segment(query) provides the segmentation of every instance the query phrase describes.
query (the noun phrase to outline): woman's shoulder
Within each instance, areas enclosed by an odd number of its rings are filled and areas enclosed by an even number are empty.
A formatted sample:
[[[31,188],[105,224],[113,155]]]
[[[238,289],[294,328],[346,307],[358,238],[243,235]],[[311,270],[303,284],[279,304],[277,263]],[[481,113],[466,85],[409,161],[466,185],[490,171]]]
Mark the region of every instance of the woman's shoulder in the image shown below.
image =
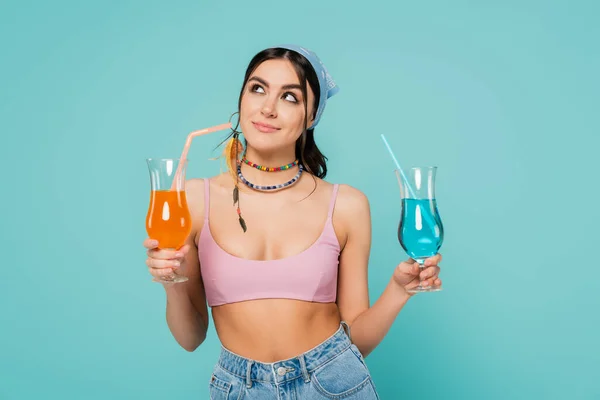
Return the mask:
[[[199,234],[204,217],[205,207],[204,188],[207,183],[206,179],[200,178],[193,178],[191,179],[187,179],[185,184],[186,200],[192,219],[192,234]]]
[[[367,209],[368,210],[369,206],[369,202],[367,197],[365,193],[361,190],[355,187],[348,184],[342,183],[338,183],[338,193],[336,201],[336,208],[345,208],[356,211]]]
[[[361,190],[349,184],[343,183],[325,183],[328,185],[338,185],[337,195],[335,201],[334,221],[337,225],[345,230],[350,228],[357,220],[362,222],[370,218],[370,207],[368,199],[365,193]]]
[[[226,184],[226,179],[229,174],[225,173],[222,173],[217,175],[209,177],[201,178],[191,178],[186,180],[186,195],[189,199],[191,196],[194,200],[194,204],[203,206],[204,202],[204,195],[206,191],[206,185],[210,185],[210,189],[216,189]]]
[[[205,184],[207,184],[207,178],[193,178],[191,179],[187,179],[185,185],[186,196],[188,200],[192,199],[191,204],[197,205],[198,203],[203,204],[204,200],[204,192]]]
[[[225,176],[230,175],[227,173],[223,173],[212,176],[201,178],[190,178],[186,180],[186,190],[191,189],[192,192],[197,192],[200,188],[203,192],[205,184],[209,183],[209,181],[213,183],[219,185]]]
[[[340,234],[340,241],[342,249],[345,248],[345,244],[349,236],[358,229],[365,229],[365,226],[369,225],[371,217],[369,201],[365,193],[361,190],[351,185],[342,183],[337,183],[338,189],[337,197],[335,200],[335,210],[333,216],[333,222],[337,232]]]
[[[205,202],[206,185],[210,185],[210,188],[214,189],[219,187],[223,180],[223,176],[228,174],[218,174],[220,175],[202,178],[192,178],[186,179],[185,188],[186,196],[186,200],[192,219],[192,234],[195,238],[196,244],[203,226],[206,209]]]
[[[191,179],[187,179],[185,184],[186,186],[186,191],[190,191],[195,192],[199,189],[203,189],[206,178],[189,178]]]
[[[198,217],[203,218],[204,212],[205,193],[206,185],[211,185],[212,188],[211,181],[219,181],[222,174],[213,177],[197,178],[190,178],[186,180],[185,187],[187,202],[191,212],[197,219]]]

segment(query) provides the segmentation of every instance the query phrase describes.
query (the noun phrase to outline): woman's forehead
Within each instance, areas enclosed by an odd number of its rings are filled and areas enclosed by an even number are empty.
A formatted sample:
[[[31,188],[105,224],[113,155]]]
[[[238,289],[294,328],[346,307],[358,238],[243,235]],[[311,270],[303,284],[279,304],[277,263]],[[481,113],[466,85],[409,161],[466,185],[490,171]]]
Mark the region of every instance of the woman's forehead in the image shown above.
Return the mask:
[[[300,82],[296,70],[290,61],[283,59],[274,59],[265,61],[258,66],[252,74],[251,77],[258,77],[265,81],[270,85],[281,86],[291,84],[299,84]]]

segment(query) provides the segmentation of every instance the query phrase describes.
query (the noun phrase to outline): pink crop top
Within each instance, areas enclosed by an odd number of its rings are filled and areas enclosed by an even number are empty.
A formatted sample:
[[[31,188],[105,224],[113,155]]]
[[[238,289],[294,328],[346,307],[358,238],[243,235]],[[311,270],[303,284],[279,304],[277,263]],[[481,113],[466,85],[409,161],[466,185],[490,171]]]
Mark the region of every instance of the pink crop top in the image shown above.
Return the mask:
[[[207,302],[210,307],[247,300],[271,298],[279,298],[294,299],[315,302],[335,302],[337,293],[337,284],[340,247],[332,223],[332,215],[339,185],[334,185],[326,222],[318,239],[307,249],[298,254],[280,259],[270,260],[249,260],[237,257],[223,250],[215,241],[209,228],[209,180],[205,179],[205,203],[204,222],[198,245],[198,251]]]

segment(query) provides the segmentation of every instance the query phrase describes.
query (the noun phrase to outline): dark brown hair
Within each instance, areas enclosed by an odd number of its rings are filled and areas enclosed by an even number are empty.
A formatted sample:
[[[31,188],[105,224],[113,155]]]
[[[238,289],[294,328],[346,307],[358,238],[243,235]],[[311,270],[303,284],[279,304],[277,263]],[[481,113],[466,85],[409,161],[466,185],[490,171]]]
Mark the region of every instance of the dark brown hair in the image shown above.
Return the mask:
[[[317,75],[309,61],[303,56],[291,50],[280,48],[270,48],[262,51],[255,55],[250,62],[247,68],[240,93],[238,103],[238,113],[240,109],[242,98],[246,84],[248,80],[259,65],[267,60],[280,59],[284,59],[290,61],[296,72],[300,82],[305,110],[304,131],[295,143],[295,155],[306,171],[321,179],[325,177],[327,173],[326,158],[321,152],[317,146],[314,137],[314,129],[308,129],[308,100],[306,82],[308,82],[314,94],[313,117],[316,113],[320,96],[320,89]],[[232,133],[229,137],[234,134],[239,126],[239,120]]]

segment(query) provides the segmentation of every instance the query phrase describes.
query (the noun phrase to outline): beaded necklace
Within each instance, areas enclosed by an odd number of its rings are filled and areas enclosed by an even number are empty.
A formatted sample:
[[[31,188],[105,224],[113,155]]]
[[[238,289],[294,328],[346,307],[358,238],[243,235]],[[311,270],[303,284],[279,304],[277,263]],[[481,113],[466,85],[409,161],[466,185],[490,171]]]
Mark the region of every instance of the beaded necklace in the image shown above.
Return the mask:
[[[254,184],[248,181],[243,175],[241,171],[241,163],[239,163],[237,167],[237,174],[241,181],[247,186],[253,189],[261,191],[273,191],[281,189],[285,187],[288,187],[296,183],[299,179],[303,171],[302,165],[299,165],[299,170],[297,174],[290,180],[284,183],[275,185],[269,185],[263,186]]]
[[[293,162],[279,167],[267,167],[253,163],[246,159],[246,157],[243,157],[241,161],[248,165],[259,170],[269,172],[274,172],[286,170],[298,165],[298,159]]]

